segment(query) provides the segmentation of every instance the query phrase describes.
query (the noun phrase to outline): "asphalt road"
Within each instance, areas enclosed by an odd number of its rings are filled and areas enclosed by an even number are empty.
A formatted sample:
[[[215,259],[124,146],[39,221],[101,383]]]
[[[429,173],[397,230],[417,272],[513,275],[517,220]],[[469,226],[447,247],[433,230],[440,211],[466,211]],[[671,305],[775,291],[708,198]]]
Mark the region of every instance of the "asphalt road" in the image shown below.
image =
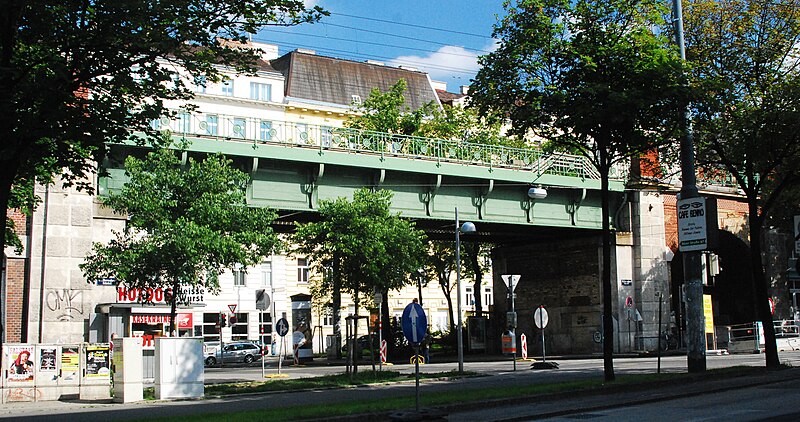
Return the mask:
[[[13,419],[17,421],[47,421],[51,420],[96,421],[146,420],[156,416],[187,416],[201,414],[223,414],[233,412],[340,402],[364,400],[376,400],[403,395],[413,396],[415,392],[414,383],[398,383],[357,388],[237,396],[200,400],[122,404],[73,402],[8,403],[0,407],[0,419]],[[420,396],[439,391],[456,391],[502,386],[512,389],[517,386],[602,377],[602,359],[555,359],[561,366],[557,370],[531,370],[523,361],[517,364],[517,371],[513,371],[511,360],[486,362],[467,361],[464,370],[482,373],[488,376],[445,381],[426,381],[420,385]],[[523,407],[506,406],[502,408],[478,409],[488,412],[488,416],[479,416],[472,414],[452,415],[450,420],[530,420],[530,414],[543,416],[541,408]],[[206,374],[206,382],[218,382],[224,380],[261,380],[261,366],[250,367],[209,368]],[[656,358],[616,358],[614,371],[619,375],[631,373],[655,373],[657,364]],[[738,366],[764,366],[764,355],[736,355],[732,356],[708,356],[708,368]],[[290,377],[318,376],[324,373],[341,373],[345,369],[341,366],[324,366],[285,367],[281,370]],[[569,411],[582,412],[591,399],[576,401],[568,397],[560,401],[554,400],[547,406],[557,406],[558,412],[548,411],[543,415],[563,414]],[[686,358],[682,356],[670,356],[662,359],[662,371],[667,372],[686,372]],[[455,361],[423,365],[423,372],[438,372],[458,369]],[[800,366],[800,352],[781,352],[782,361],[795,367]],[[414,366],[407,364],[391,367],[405,373],[413,372]],[[614,396],[623,403],[630,405],[628,394]],[[610,401],[604,396],[599,399],[604,405]],[[513,411],[505,417],[502,409]],[[362,366],[360,370],[370,370],[371,366]],[[269,368],[273,373],[277,373],[277,368]],[[782,371],[796,373],[800,376],[800,371]]]

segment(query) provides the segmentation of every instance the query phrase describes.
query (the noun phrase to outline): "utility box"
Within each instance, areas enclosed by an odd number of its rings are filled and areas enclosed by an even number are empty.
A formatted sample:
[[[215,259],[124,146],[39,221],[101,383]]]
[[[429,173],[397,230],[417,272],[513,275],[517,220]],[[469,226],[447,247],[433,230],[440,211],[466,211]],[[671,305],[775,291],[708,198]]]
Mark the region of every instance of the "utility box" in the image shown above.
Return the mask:
[[[111,381],[110,372],[110,349],[108,343],[84,343],[81,348],[81,380],[79,390],[79,398],[82,400],[104,400],[111,399],[110,383]]]
[[[112,371],[113,379],[114,402],[129,403],[143,400],[143,357],[142,340],[140,337],[116,338],[113,342]]]
[[[201,398],[204,394],[204,367],[203,344],[202,338],[196,337],[158,337],[155,342],[155,394],[158,399]]]

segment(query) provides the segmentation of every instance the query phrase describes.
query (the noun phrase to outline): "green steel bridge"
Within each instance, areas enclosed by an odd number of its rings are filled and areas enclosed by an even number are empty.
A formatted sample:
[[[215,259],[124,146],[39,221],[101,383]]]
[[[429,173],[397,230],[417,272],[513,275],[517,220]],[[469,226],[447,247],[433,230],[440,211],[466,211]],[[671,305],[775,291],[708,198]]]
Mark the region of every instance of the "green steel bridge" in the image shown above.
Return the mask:
[[[525,149],[323,126],[212,114],[194,113],[153,121],[153,127],[190,144],[183,158],[221,151],[252,177],[247,196],[251,205],[275,208],[286,222],[312,218],[321,200],[352,196],[355,190],[363,187],[382,188],[394,191],[392,209],[430,232],[452,233],[451,227],[456,207],[461,219],[475,222],[480,231],[510,237],[527,236],[532,233],[565,233],[559,229],[594,230],[601,229],[600,175],[585,157],[566,154],[545,154],[535,149]],[[100,178],[100,194],[118,187],[126,181],[121,166],[111,165],[112,159],[104,165],[109,174]],[[620,204],[626,173],[617,170],[611,177],[612,204]],[[137,148],[131,144],[112,146],[112,156],[122,158]],[[529,195],[530,188],[536,188],[536,199]]]

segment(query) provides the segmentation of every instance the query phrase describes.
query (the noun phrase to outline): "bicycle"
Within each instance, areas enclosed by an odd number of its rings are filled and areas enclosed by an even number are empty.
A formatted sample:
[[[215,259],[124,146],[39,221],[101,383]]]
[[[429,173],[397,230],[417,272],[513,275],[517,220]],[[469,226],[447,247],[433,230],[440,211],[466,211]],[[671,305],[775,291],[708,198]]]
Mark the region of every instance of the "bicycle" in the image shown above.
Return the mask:
[[[661,351],[664,351],[677,349],[678,346],[677,337],[667,331],[662,331],[659,337],[659,346]]]

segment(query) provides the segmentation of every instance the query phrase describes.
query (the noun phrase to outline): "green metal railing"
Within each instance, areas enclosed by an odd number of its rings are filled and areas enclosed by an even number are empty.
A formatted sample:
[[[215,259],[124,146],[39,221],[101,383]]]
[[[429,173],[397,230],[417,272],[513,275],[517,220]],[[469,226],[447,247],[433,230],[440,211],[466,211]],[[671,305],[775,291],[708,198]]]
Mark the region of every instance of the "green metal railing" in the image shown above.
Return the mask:
[[[586,157],[567,154],[546,154],[535,148],[525,149],[433,138],[421,137],[328,126],[323,126],[294,122],[269,120],[208,113],[182,113],[173,118],[164,117],[153,122],[153,129],[168,131],[175,136],[209,137],[227,141],[252,142],[256,148],[260,144],[282,145],[290,147],[319,149],[322,154],[326,151],[337,151],[364,154],[375,154],[385,157],[398,157],[456,163],[497,168],[504,168],[531,171],[538,175],[546,174],[577,177],[582,179],[599,180],[601,175]],[[611,175],[612,180],[623,180],[627,176],[622,166],[614,169]]]

